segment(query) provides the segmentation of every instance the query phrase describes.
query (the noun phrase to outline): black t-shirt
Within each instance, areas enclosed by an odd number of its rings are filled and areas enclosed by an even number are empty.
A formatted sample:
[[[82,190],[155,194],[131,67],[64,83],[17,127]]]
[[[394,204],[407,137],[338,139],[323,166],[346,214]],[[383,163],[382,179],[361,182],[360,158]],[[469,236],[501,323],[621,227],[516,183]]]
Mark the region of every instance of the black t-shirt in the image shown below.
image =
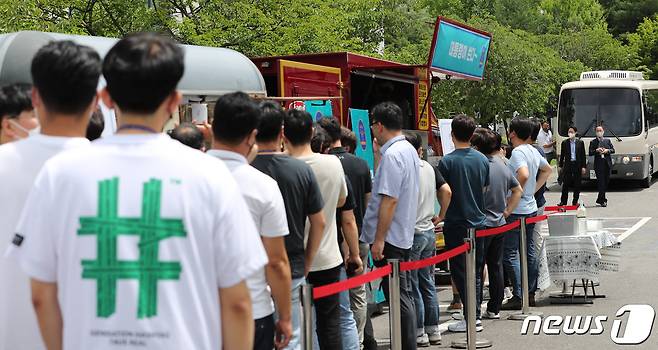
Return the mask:
[[[305,249],[304,242],[305,223],[308,216],[322,211],[324,204],[317,180],[311,168],[303,161],[281,154],[265,154],[257,156],[252,165],[257,169],[273,178],[277,183],[281,192],[286,210],[286,214],[289,230],[289,234],[284,238],[291,269],[292,278],[300,278],[304,276],[304,253]]]
[[[330,149],[329,153],[337,156],[341,162],[346,176],[351,184],[352,189],[348,189],[350,194],[353,193],[354,203],[355,201],[354,213],[360,238],[362,232],[363,220],[367,206],[366,199],[366,195],[372,191],[372,181],[369,167],[366,161],[353,155],[341,147]]]
[[[336,211],[336,222],[338,230],[338,242],[340,247],[344,239],[342,232],[342,212],[344,211],[355,210],[356,204],[354,197],[354,192],[350,180],[346,176],[346,181],[348,193],[345,204]]]
[[[434,170],[435,176],[436,189],[437,191],[439,190],[441,186],[442,186],[447,183],[446,182],[441,173],[438,169],[438,167],[432,166],[433,170]]]

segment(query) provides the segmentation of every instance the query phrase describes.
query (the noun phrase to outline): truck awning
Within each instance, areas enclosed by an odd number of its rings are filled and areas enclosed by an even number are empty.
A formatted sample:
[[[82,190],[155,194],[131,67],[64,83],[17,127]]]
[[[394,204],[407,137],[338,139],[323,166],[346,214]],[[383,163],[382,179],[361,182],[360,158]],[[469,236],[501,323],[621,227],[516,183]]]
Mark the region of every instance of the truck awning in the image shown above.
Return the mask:
[[[178,86],[179,90],[186,96],[202,96],[209,100],[224,94],[237,91],[242,91],[251,95],[266,96],[266,88],[262,75],[252,61],[242,54],[231,49],[186,45],[181,45],[185,51],[185,72]],[[31,83],[30,64],[33,57],[40,47],[53,40],[71,40],[79,44],[94,48],[103,57],[118,40],[114,38],[87,36],[29,31],[23,31],[0,35],[0,84],[15,83]]]

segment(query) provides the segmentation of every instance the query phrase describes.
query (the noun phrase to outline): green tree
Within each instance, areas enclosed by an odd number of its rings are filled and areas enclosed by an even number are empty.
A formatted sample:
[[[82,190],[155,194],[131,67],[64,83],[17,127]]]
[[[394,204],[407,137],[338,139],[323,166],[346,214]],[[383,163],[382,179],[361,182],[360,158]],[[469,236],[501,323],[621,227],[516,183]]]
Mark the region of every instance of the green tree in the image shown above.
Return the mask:
[[[540,23],[534,32],[541,33],[563,33],[576,32],[588,29],[606,28],[605,24],[603,9],[597,0],[542,0],[539,6],[539,11],[541,16]]]
[[[616,39],[606,30],[602,28],[595,28],[573,33],[568,35],[552,34],[544,35],[540,37],[541,42],[557,51],[564,60],[571,61],[579,61],[594,70],[607,70],[611,69],[624,70],[628,70],[637,68],[639,61],[637,50],[631,46],[625,45],[620,41]]]
[[[658,15],[651,18],[646,18],[638,27],[636,32],[628,35],[629,45],[635,49],[639,54],[641,66],[640,69],[645,71],[652,79],[658,79]]]
[[[615,35],[634,32],[642,21],[646,18],[658,13],[658,0],[599,0],[605,9],[608,24],[611,32]]]

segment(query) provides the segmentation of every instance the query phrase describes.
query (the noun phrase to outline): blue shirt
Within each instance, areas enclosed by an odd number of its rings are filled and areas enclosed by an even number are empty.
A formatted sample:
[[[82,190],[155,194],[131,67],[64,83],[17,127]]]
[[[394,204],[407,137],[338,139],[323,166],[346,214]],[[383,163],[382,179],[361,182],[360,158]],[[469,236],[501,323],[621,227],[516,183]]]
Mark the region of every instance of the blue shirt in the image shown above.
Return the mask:
[[[515,176],[517,176],[517,172],[520,168],[525,167],[528,169],[529,176],[523,188],[523,193],[520,201],[517,207],[512,214],[527,215],[534,213],[538,210],[537,203],[535,197],[535,189],[537,181],[537,175],[540,168],[548,165],[546,159],[531,145],[525,144],[517,147],[512,151],[512,155],[510,159],[509,166]]]
[[[482,153],[470,148],[464,149],[457,149],[444,157],[439,164],[439,169],[445,180],[449,185],[452,191],[452,197],[446,213],[445,224],[450,225],[469,228],[475,228],[484,226],[486,218],[484,192],[485,188],[489,183],[489,161]]]
[[[381,159],[376,172],[373,184],[372,195],[364,217],[363,238],[366,243],[372,244],[375,239],[378,221],[379,209],[383,195],[396,198],[397,202],[392,222],[386,237],[386,242],[401,249],[407,249],[412,248],[418,203],[419,185],[419,160],[416,150],[406,140],[404,136],[398,136],[385,143],[381,149]]]
[[[570,148],[571,152],[570,157],[571,157],[571,161],[576,161],[576,152],[575,147],[576,149],[576,144],[575,139],[571,139],[573,140],[570,140]]]

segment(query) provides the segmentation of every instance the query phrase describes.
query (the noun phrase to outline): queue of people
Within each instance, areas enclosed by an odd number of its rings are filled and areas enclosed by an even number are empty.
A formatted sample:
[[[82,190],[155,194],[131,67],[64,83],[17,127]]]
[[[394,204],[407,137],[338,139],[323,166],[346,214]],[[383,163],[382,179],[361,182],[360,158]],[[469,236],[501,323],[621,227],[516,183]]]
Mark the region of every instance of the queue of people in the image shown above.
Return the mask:
[[[381,156],[373,180],[366,162],[352,154],[356,144],[354,134],[330,117],[315,122],[306,111],[284,110],[276,102],[257,102],[241,91],[221,96],[215,104],[212,125],[213,145],[205,152],[202,135],[194,125],[181,125],[168,136],[160,133],[183,96],[175,89],[184,72],[184,53],[172,40],[153,34],[139,33],[120,40],[102,60],[96,51],[69,41],[52,42],[39,49],[31,64],[33,86],[16,85],[0,89],[0,180],[3,184],[0,206],[0,249],[8,255],[0,264],[0,277],[8,283],[0,287],[0,349],[85,349],[118,346],[145,349],[301,349],[301,312],[300,289],[306,282],[318,287],[363,274],[369,252],[376,267],[385,265],[387,259],[418,260],[435,255],[435,226],[442,222],[447,250],[461,245],[470,228],[488,228],[536,215],[544,205],[536,197],[552,170],[547,162],[549,147],[538,150],[533,145],[542,131],[538,123],[517,117],[509,126],[509,138],[514,148],[508,163],[501,155],[501,136],[486,128],[478,128],[473,118],[461,114],[452,120],[452,140],[456,148],[435,167],[422,159],[422,141],[418,134],[403,134],[403,111],[393,102],[382,102],[371,110],[371,128]],[[519,229],[506,234],[477,240],[477,330],[482,331],[481,318],[500,318],[500,310],[520,310]],[[365,285],[314,301],[316,345],[321,349],[373,349],[377,347],[368,311]],[[432,267],[399,274],[403,350],[440,344],[439,311]],[[579,179],[584,146],[567,139],[559,162],[568,167],[569,184]],[[99,138],[98,101],[115,110],[119,126],[116,135]],[[589,153],[598,157],[597,174],[609,173],[612,144],[601,135]],[[466,294],[464,255],[450,259],[452,281],[461,296]],[[534,248],[529,250],[530,306],[534,301],[538,265]],[[484,264],[488,265],[490,300],[484,313],[481,309]],[[504,304],[505,273],[512,280],[513,296]],[[449,327],[452,332],[466,332],[465,320]],[[534,245],[532,223],[526,229],[528,246]],[[96,91],[101,73],[108,85]],[[604,191],[598,202],[606,203]],[[389,298],[386,280],[383,293]],[[434,199],[441,205],[435,213]]]

